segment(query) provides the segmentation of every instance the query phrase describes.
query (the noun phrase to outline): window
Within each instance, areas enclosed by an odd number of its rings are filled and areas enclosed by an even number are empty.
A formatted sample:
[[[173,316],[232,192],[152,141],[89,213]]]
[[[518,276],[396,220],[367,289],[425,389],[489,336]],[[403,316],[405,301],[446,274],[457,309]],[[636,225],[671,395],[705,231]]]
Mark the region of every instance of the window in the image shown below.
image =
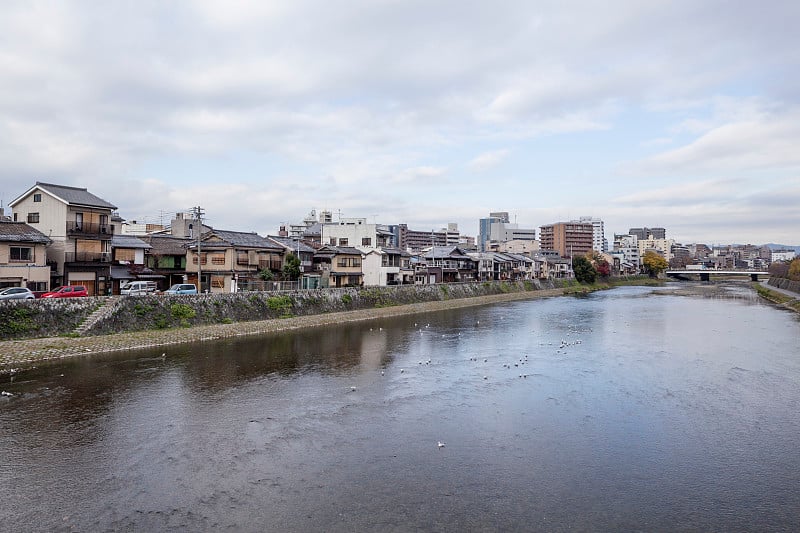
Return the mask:
[[[346,238],[340,238],[339,241],[339,246],[348,246],[348,239]]]
[[[33,196],[33,201],[36,202],[41,202],[42,198],[42,197],[41,193],[35,193]]]
[[[33,213],[28,213],[27,218],[27,223],[38,223],[39,221],[39,215],[38,211]]]
[[[13,221],[16,222],[18,221],[18,215],[15,211],[15,213],[13,213]]]
[[[363,238],[362,239],[362,243],[361,241],[362,246],[371,246],[371,238],[367,237]]]
[[[115,256],[115,260],[119,262],[125,261],[126,262],[133,263],[135,260],[135,250],[133,249],[116,248],[114,252]]]
[[[225,256],[222,254],[213,254],[211,258],[211,261],[213,265],[224,265],[225,263]]]
[[[33,255],[32,248],[26,247],[15,247],[11,246],[10,249],[10,261],[32,261]]]
[[[337,245],[336,244],[336,239],[335,237],[331,237],[329,240],[329,244],[333,246]]]
[[[224,277],[222,276],[211,276],[211,284],[212,288],[217,288],[221,289],[224,288]]]
[[[207,255],[206,253],[202,253],[200,254],[201,258],[201,264],[206,264],[207,262]],[[193,264],[198,264],[198,254],[194,253],[192,258]]]

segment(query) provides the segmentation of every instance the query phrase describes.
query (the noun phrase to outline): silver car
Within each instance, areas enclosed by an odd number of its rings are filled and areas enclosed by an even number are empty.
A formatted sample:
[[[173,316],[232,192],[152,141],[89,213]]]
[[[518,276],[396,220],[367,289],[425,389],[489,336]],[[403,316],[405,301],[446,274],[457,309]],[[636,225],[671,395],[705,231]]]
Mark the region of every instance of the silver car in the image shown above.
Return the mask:
[[[0,300],[21,299],[34,299],[35,295],[27,288],[23,287],[10,287],[0,291]]]

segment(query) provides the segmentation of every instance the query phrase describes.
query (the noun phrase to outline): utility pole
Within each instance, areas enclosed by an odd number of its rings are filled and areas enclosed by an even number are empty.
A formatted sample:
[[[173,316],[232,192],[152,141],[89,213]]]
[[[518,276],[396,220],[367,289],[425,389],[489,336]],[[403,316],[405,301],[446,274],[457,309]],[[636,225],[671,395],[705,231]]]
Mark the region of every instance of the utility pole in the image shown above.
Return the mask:
[[[203,209],[199,206],[193,207],[193,213],[198,225],[197,234],[197,250],[198,272],[198,291],[201,295],[203,293],[202,284],[202,269],[201,265],[202,261],[201,250],[202,222]]]

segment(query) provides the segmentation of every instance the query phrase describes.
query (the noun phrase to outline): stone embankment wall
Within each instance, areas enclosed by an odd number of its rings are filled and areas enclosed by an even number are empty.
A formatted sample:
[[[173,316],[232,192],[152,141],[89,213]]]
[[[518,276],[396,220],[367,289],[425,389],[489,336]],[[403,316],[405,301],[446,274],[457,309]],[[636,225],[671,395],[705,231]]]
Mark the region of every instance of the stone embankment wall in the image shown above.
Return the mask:
[[[767,283],[772,286],[782,289],[791,291],[800,294],[800,282],[790,280],[786,278],[781,278],[772,276]]]
[[[0,340],[63,335],[71,332],[81,324],[92,312],[105,303],[105,298],[97,297],[80,298],[21,300],[14,300],[0,301]]]
[[[95,311],[105,304],[99,320],[86,322],[82,335],[99,335],[132,331],[153,330],[314,315],[331,312],[370,309],[408,304],[485,296],[497,294],[543,290],[557,288],[570,282],[554,284],[550,281],[535,280],[515,282],[496,282],[327,289],[287,292],[250,292],[188,296],[159,295],[115,298],[86,298],[0,302],[0,340],[75,334],[76,329]]]

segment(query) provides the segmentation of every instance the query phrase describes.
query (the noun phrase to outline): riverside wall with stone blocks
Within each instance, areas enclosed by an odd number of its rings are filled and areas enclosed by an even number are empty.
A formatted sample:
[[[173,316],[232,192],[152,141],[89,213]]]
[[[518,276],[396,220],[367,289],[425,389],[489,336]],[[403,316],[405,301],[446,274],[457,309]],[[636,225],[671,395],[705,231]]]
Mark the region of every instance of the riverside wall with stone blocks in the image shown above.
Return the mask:
[[[79,325],[95,310],[104,303],[105,299],[100,297],[89,297],[87,298],[41,299],[31,300],[10,300],[0,301],[0,340],[16,339],[23,338],[56,336],[70,333]]]
[[[140,331],[246,322],[388,307],[417,303],[469,298],[498,294],[527,292],[554,288],[552,282],[537,281],[449,284],[307,290],[292,292],[244,292],[232,294],[212,294],[193,296],[158,295],[122,298],[113,304],[114,308],[103,318],[86,331],[83,335],[101,335],[126,331]]]
[[[535,281],[393,286],[311,290],[291,292],[245,292],[233,294],[214,294],[186,296],[157,295],[126,297],[102,297],[0,301],[0,341],[5,340],[76,335],[77,328],[83,324],[90,327],[79,333],[83,336],[101,335],[131,331],[159,330],[204,325],[236,323],[367,309],[512,293],[552,289],[556,286],[550,281]],[[103,306],[98,322],[87,321],[91,314]]]
[[[782,289],[791,291],[797,293],[800,297],[800,282],[790,280],[786,278],[780,278],[772,276],[766,284]]]

